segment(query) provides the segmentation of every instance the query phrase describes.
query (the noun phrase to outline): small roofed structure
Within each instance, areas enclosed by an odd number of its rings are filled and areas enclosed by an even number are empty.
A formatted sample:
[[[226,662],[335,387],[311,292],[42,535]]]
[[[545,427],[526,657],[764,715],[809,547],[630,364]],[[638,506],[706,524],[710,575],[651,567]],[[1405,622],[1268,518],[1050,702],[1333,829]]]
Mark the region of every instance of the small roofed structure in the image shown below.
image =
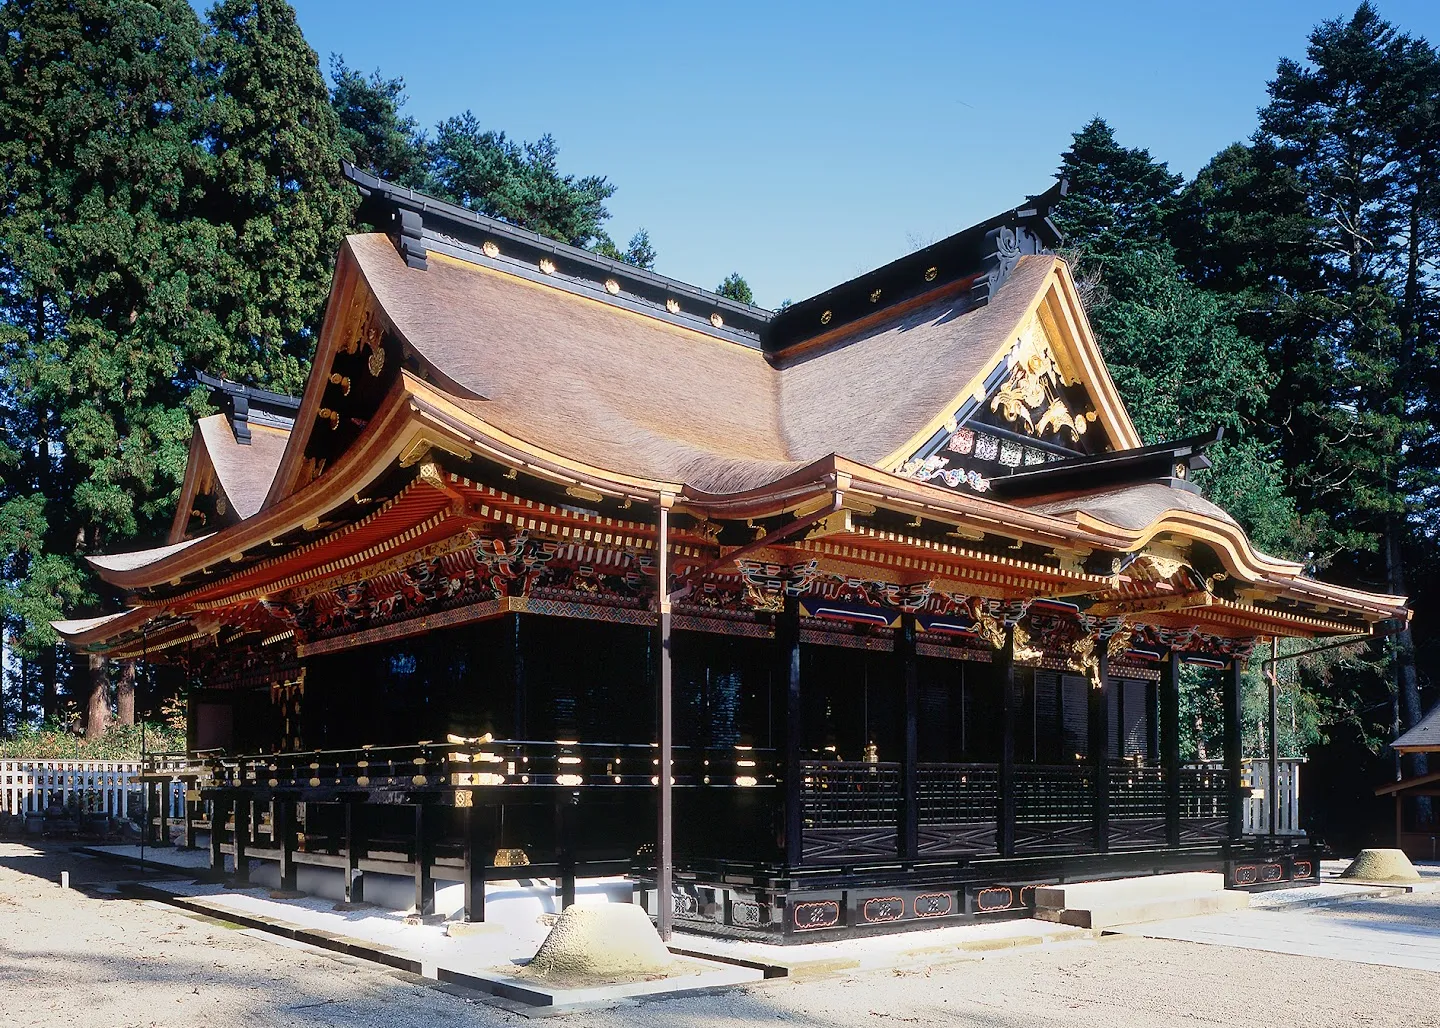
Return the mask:
[[[1376,796],[1392,796],[1394,805],[1396,846],[1412,859],[1432,861],[1440,860],[1440,822],[1435,815],[1440,806],[1440,770],[1423,774],[1397,780],[1376,789]],[[1410,729],[1399,736],[1391,745],[1392,750],[1401,754],[1440,754],[1440,704],[1436,706]]]
[[[417,910],[433,903],[435,874],[463,876],[467,917],[483,917],[484,881],[496,849],[523,849],[540,875],[627,870],[664,932],[673,918],[696,930],[802,938],[1026,912],[1035,885],[1068,877],[1222,868],[1240,885],[1314,877],[1315,851],[1306,840],[1243,834],[1239,671],[1257,639],[1363,633],[1408,613],[1403,599],[1309,578],[1300,564],[1263,553],[1196,485],[1218,433],[1145,447],[1104,365],[1048,215],[1065,186],[780,312],[769,312],[527,232],[346,167],[378,232],[345,239],[304,397],[284,402],[225,385],[231,408],[198,428],[175,527],[166,546],[91,561],[135,606],[111,620],[56,625],[76,648],[169,662],[189,677],[194,749],[224,748],[207,788],[214,860],[255,851],[279,861],[288,888],[298,861],[343,866],[349,899],[368,873],[414,874]],[[1224,761],[1180,762],[1179,666],[1188,660],[1224,677]]]

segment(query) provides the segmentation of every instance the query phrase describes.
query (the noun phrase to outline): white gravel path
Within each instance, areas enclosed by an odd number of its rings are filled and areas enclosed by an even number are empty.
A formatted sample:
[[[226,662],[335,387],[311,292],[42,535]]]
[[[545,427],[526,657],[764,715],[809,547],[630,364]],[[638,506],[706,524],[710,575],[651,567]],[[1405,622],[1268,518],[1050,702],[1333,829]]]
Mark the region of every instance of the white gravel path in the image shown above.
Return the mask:
[[[1101,942],[1028,949],[924,969],[850,974],[841,977],[769,983],[719,994],[560,1017],[550,1023],[600,1028],[634,1025],[673,1028],[719,1028],[777,1021],[801,1026],[982,1025],[1003,1028],[1055,1025],[1113,1028],[1254,1024],[1285,1028],[1435,1025],[1440,1016],[1436,998],[1440,977],[1433,973],[1171,941],[1121,937]],[[353,959],[287,946],[154,904],[87,898],[51,884],[66,866],[77,884],[114,879],[118,869],[62,851],[43,853],[22,845],[0,844],[0,1026],[92,1028],[351,1025],[418,1026],[522,1024],[525,1019],[495,1006]],[[1432,893],[1414,901],[1440,905]]]

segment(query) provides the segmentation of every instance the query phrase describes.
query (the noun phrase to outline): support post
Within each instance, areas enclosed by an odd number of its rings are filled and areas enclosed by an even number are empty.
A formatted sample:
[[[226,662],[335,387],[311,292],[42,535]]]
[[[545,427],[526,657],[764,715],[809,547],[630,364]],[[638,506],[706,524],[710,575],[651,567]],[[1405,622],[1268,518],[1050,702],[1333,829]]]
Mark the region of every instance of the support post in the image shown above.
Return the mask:
[[[997,833],[997,850],[1003,858],[1013,856],[1015,852],[1016,800],[1015,747],[1016,722],[1019,708],[1014,665],[1014,625],[1006,625],[1004,645],[992,657],[992,667],[1001,696],[1002,712],[1002,732],[998,775],[999,803]]]
[[[1097,645],[1097,682],[1091,684],[1089,692],[1089,745],[1095,796],[1094,824],[1096,849],[1101,852],[1109,851],[1110,793],[1111,764],[1116,742],[1110,731],[1110,710],[1114,697],[1113,684],[1108,673],[1108,652],[1103,638]]]
[[[657,557],[659,645],[659,692],[658,815],[656,856],[657,926],[661,939],[668,942],[671,936],[673,905],[671,885],[673,870],[673,836],[672,769],[673,727],[671,608],[668,549],[669,511],[674,497],[662,494],[658,507]]]
[[[426,809],[426,805],[422,802],[415,805],[414,898],[415,915],[423,916],[434,913],[435,892],[431,866],[431,851],[430,840],[432,833],[431,818]]]
[[[222,874],[224,869],[223,864],[222,838],[227,814],[228,802],[217,797],[211,801],[209,844],[209,859],[211,872],[215,874]]]
[[[1160,744],[1166,795],[1166,822],[1167,844],[1172,847],[1179,847],[1181,840],[1181,807],[1182,803],[1179,719],[1179,701],[1181,661],[1179,652],[1171,650],[1164,659],[1160,667],[1161,676],[1158,684],[1160,715]]]
[[[1224,673],[1224,753],[1226,766],[1228,837],[1231,843],[1237,843],[1243,838],[1244,814],[1244,801],[1248,793],[1243,784],[1243,732],[1242,683],[1243,659],[1234,655]]]
[[[904,698],[904,747],[902,757],[902,804],[899,831],[899,853],[903,859],[917,859],[919,854],[918,740],[918,669],[916,653],[916,621],[914,613],[904,613],[896,633],[894,650],[900,678],[900,690]]]
[[[344,805],[344,850],[346,861],[344,891],[344,902],[348,904],[356,904],[364,902],[364,877],[359,865],[366,846],[359,807],[357,801],[347,801]]]
[[[249,876],[248,859],[246,855],[246,848],[249,830],[250,801],[246,800],[235,800],[233,822],[234,822],[233,841],[234,877],[241,882],[248,882]]]
[[[172,783],[168,781],[157,781],[156,787],[159,798],[159,836],[156,845],[161,846],[171,846],[169,827],[169,817]]]
[[[558,878],[560,886],[560,905],[562,910],[574,905],[576,888],[575,863],[573,844],[573,820],[571,808],[578,802],[578,793],[563,794],[556,800],[555,815],[555,829],[557,841],[557,852]],[[673,908],[666,893],[660,895],[657,901],[658,911],[666,911]]]
[[[195,805],[190,798],[188,787],[185,792],[182,809],[183,813],[183,848],[187,850],[195,849],[196,844],[195,813]]]
[[[1268,753],[1269,763],[1268,784],[1269,833],[1272,839],[1279,835],[1280,800],[1279,789],[1278,702],[1278,637],[1271,636],[1271,660],[1268,667]]]
[[[471,804],[465,815],[466,821],[465,865],[464,870],[464,921],[477,923],[485,921],[485,892],[486,870],[496,850],[494,834],[495,811],[492,807],[480,807],[478,790],[470,792]]]
[[[775,616],[775,633],[777,682],[784,695],[783,720],[781,728],[784,768],[784,800],[783,861],[790,870],[799,867],[803,858],[802,818],[803,798],[802,746],[803,742],[803,714],[800,689],[799,603],[797,598],[786,597],[782,611]]]
[[[524,656],[522,647],[521,624],[521,614],[515,613],[510,616],[510,625],[509,640],[512,683],[514,695],[513,728],[513,738],[518,740],[529,738],[527,734],[527,696],[525,686]]]
[[[293,892],[297,890],[297,871],[294,859],[294,819],[295,805],[293,801],[284,799],[276,799],[272,808],[272,840],[274,845],[278,847],[280,855],[279,866],[279,890],[286,892]]]

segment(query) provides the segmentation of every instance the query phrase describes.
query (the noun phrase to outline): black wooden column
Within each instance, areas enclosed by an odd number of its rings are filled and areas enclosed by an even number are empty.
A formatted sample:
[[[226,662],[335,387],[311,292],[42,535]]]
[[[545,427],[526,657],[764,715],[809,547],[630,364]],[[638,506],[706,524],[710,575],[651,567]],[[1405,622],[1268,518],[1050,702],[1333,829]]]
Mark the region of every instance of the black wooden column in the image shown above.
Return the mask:
[[[1102,638],[1097,643],[1097,669],[1098,683],[1092,683],[1089,693],[1089,745],[1095,797],[1094,819],[1096,848],[1102,853],[1109,850],[1110,794],[1111,763],[1116,741],[1110,730],[1110,712],[1114,690],[1108,671],[1107,641]]]
[[[992,666],[995,684],[1000,693],[1002,712],[1002,731],[998,777],[999,803],[997,833],[997,850],[1004,857],[1014,856],[1015,850],[1016,796],[1015,755],[1015,733],[1019,704],[1014,664],[1014,626],[1006,626],[1004,646],[992,655]]]
[[[560,905],[562,910],[574,905],[576,888],[575,860],[573,839],[574,819],[574,809],[579,799],[579,793],[562,793],[557,799],[555,805],[555,831],[557,842],[557,877],[560,887]],[[659,921],[668,922],[669,918],[661,913],[667,910],[673,914],[673,899],[670,895],[667,880],[666,889],[662,892],[657,887],[657,912],[662,914]]]
[[[1181,660],[1179,652],[1171,650],[1161,664],[1158,691],[1160,746],[1166,797],[1166,836],[1168,846],[1179,847],[1181,839],[1181,805],[1182,801],[1179,718],[1179,697]]]
[[[1269,832],[1272,838],[1279,835],[1279,798],[1278,693],[1278,637],[1271,637],[1271,658],[1268,664],[1267,682],[1268,686],[1268,756],[1269,770],[1267,786],[1268,790]]]
[[[669,509],[674,497],[662,495],[659,502],[657,546],[657,607],[659,639],[658,654],[658,793],[657,844],[656,848],[657,927],[661,940],[670,941],[674,902],[672,891],[673,863],[673,702],[672,623],[668,545]],[[571,887],[573,903],[573,874]]]
[[[1227,791],[1228,838],[1233,842],[1239,842],[1243,835],[1244,801],[1248,793],[1243,784],[1243,714],[1241,685],[1244,662],[1239,656],[1232,658],[1228,668],[1224,673],[1224,753],[1226,769]]]
[[[468,922],[483,922],[485,918],[485,885],[487,868],[496,851],[495,836],[495,808],[479,805],[479,791],[471,791],[471,807],[465,812],[466,828],[464,879],[464,920]]]
[[[364,901],[364,878],[360,866],[360,860],[366,849],[366,843],[360,805],[357,801],[347,801],[344,805],[344,852],[346,860],[344,892],[344,902],[348,904],[357,904]]]
[[[423,802],[415,804],[415,837],[414,860],[415,914],[422,916],[434,913],[435,891],[431,865],[433,827],[430,823],[433,817]]]
[[[800,688],[799,600],[792,597],[784,600],[784,607],[775,619],[776,669],[776,682],[783,693],[784,701],[781,733],[784,768],[784,862],[790,868],[798,867],[802,860],[802,798],[803,778],[802,770],[803,716]]]
[[[297,871],[294,859],[295,835],[294,821],[295,805],[293,801],[284,799],[277,799],[272,808],[272,834],[273,844],[279,848],[280,854],[279,869],[280,873],[279,890],[286,892],[297,891]]]
[[[210,868],[213,873],[222,874],[224,869],[222,847],[224,827],[228,814],[229,801],[217,797],[210,801],[210,821],[209,850]]]
[[[245,854],[247,840],[249,832],[250,812],[250,800],[236,800],[234,804],[234,817],[233,845],[234,873],[236,879],[243,882],[249,879],[248,859]]]
[[[904,703],[904,745],[902,757],[902,803],[899,830],[899,852],[902,858],[915,859],[919,854],[918,735],[919,700],[918,671],[916,652],[916,620],[913,613],[904,613],[896,633],[894,650]]]

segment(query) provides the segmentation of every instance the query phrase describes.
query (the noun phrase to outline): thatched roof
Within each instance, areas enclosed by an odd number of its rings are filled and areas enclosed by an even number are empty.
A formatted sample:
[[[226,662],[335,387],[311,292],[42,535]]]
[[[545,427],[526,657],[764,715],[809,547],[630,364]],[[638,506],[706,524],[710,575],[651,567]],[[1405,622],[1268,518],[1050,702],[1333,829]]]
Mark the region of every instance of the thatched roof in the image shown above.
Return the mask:
[[[484,421],[534,445],[599,468],[649,479],[684,483],[706,493],[736,492],[770,483],[832,452],[869,464],[882,460],[938,414],[1002,349],[1054,269],[1054,257],[1025,257],[994,301],[971,311],[953,290],[889,311],[876,321],[836,335],[793,362],[777,366],[762,351],[483,267],[432,253],[427,270],[409,268],[385,235],[358,235],[346,241],[367,284],[399,334],[434,370],[481,398],[460,401]]]

